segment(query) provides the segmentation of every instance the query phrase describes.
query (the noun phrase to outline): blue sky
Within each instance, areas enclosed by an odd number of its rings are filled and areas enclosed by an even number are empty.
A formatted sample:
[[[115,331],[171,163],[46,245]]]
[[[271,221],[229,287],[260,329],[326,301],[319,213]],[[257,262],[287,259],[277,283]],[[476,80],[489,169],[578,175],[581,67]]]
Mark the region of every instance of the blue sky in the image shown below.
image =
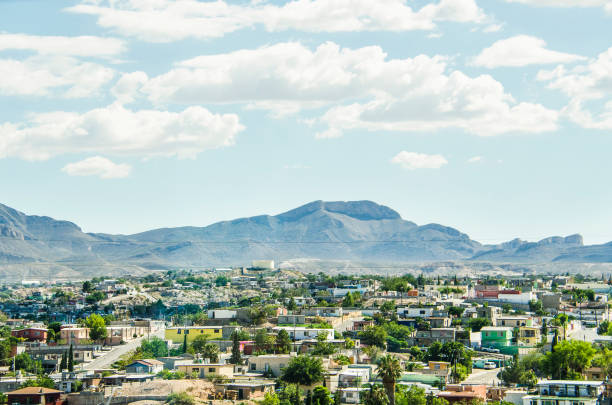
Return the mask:
[[[0,201],[24,212],[71,220],[89,232],[132,233],[163,226],[204,225],[221,220],[266,213],[276,214],[313,200],[372,200],[396,209],[405,218],[421,224],[434,222],[455,227],[481,242],[493,243],[518,237],[532,241],[551,235],[583,234],[587,243],[612,241],[612,192],[608,176],[612,169],[612,7],[607,0],[381,0],[205,1],[187,0],[0,0]]]

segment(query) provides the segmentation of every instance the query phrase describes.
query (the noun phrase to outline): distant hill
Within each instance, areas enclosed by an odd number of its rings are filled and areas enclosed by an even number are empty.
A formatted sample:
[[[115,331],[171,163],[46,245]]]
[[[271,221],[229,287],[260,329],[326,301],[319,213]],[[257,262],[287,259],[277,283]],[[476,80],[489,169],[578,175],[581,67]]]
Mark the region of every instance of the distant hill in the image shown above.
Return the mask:
[[[548,238],[538,242],[526,242],[517,239],[497,245],[483,245],[458,230],[437,224],[419,225],[403,219],[393,209],[368,201],[336,202],[315,201],[276,216],[265,215],[220,222],[204,227],[186,227],[157,229],[133,235],[86,234],[75,224],[46,217],[26,215],[9,207],[0,204],[0,275],[17,277],[76,276],[100,271],[113,272],[184,267],[247,265],[254,259],[268,258],[280,261],[301,258],[328,260],[344,260],[375,263],[423,263],[445,261],[507,263],[612,263],[612,242],[604,245],[584,246],[581,235]]]

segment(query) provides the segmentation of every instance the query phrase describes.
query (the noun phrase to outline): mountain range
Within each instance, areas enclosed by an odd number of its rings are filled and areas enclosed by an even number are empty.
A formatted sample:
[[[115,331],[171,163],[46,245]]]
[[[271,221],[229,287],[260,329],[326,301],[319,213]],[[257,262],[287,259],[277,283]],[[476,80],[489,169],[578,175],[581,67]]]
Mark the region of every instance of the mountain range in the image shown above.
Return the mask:
[[[338,260],[373,263],[427,263],[443,261],[528,264],[541,263],[612,263],[612,243],[585,246],[580,235],[547,238],[537,242],[529,242],[517,239],[496,245],[483,245],[456,229],[437,224],[418,225],[403,218],[391,208],[368,201],[334,202],[315,201],[276,216],[265,215],[220,222],[204,227],[183,227],[158,229],[131,235],[84,233],[76,224],[43,216],[31,216],[0,204],[0,275],[10,278],[45,277],[76,277],[85,274],[128,272],[132,274],[154,269],[191,268],[218,266],[248,265],[253,259],[273,259],[278,262],[294,259]]]

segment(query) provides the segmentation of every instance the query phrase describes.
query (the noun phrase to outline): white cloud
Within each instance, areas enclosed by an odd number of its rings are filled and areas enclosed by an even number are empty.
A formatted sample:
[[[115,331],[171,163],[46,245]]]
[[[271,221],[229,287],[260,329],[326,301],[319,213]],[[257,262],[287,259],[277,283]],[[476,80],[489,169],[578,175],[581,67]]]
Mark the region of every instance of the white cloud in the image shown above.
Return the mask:
[[[483,160],[482,156],[475,156],[470,158],[466,161],[469,163],[477,163],[482,161]]]
[[[499,23],[497,24],[491,24],[484,28],[483,29],[482,31],[486,33],[492,33],[501,31],[503,29],[504,25],[503,23]]]
[[[148,78],[147,73],[140,71],[124,74],[123,74],[111,90],[111,92],[121,103],[125,104],[133,102],[140,94],[140,90],[144,84],[146,84]]]
[[[432,155],[412,152],[402,151],[390,160],[392,163],[400,165],[402,168],[410,170],[423,169],[437,169],[447,164],[447,160],[441,155],[438,154]]]
[[[147,95],[152,102],[159,105],[168,104],[242,103],[251,108],[268,109],[276,115],[286,115],[306,109],[319,109],[332,106],[317,122],[329,126],[316,134],[318,138],[340,137],[344,130],[355,129],[402,131],[432,131],[443,128],[461,128],[479,135],[493,135],[511,132],[537,133],[556,129],[557,113],[538,104],[518,103],[507,93],[499,82],[487,75],[472,78],[458,71],[448,72],[445,57],[420,55],[413,58],[390,59],[378,45],[349,50],[329,41],[312,50],[299,43],[281,43],[252,50],[242,50],[224,54],[202,56],[180,62],[169,72],[152,78],[135,91]]]
[[[504,67],[520,67],[537,64],[567,63],[587,59],[582,56],[559,52],[546,49],[546,41],[535,37],[523,35],[513,37],[498,41],[489,47],[484,49],[475,59],[473,64],[477,66],[481,66],[489,68]]]
[[[62,171],[71,176],[97,176],[103,179],[120,178],[128,177],[131,171],[131,166],[126,164],[117,164],[106,158],[99,156],[94,156],[78,162],[68,164],[62,168]]]
[[[50,56],[32,56],[24,60],[8,59],[0,59],[0,95],[48,96],[53,93],[57,93],[66,98],[78,98],[91,96],[98,93],[100,89],[114,77],[114,70],[94,63],[80,61],[72,57]]]
[[[0,158],[16,157],[28,160],[44,160],[59,155],[77,153],[91,153],[109,155],[136,156],[144,158],[158,156],[176,156],[180,158],[192,158],[204,150],[233,145],[237,134],[244,128],[235,114],[214,114],[204,108],[197,106],[190,107],[181,112],[172,112],[149,110],[131,111],[118,104],[114,104],[105,108],[94,109],[82,114],[60,111],[32,115],[29,121],[23,124],[5,123],[0,126]]]
[[[106,59],[117,56],[125,51],[126,47],[124,40],[87,36],[72,37],[58,36],[40,36],[21,34],[0,33],[0,52],[5,51],[29,51],[35,54],[20,57],[10,56],[0,59],[0,95],[39,96],[48,96],[52,95],[65,98],[80,98],[93,96],[114,77],[114,70],[96,63],[80,60],[85,57],[98,57]]]
[[[126,50],[126,46],[125,41],[114,38],[108,38],[89,36],[78,36],[74,37],[58,36],[41,36],[21,34],[0,33],[0,51],[14,50],[31,51],[41,55],[73,56],[86,57],[95,57],[108,58],[117,56]]]
[[[559,66],[552,70],[538,72],[538,80],[548,82],[548,88],[559,90],[567,95],[570,100],[568,105],[562,112],[574,122],[586,128],[599,129],[612,129],[612,47],[606,51],[600,54],[597,58],[569,69],[564,66]]]
[[[608,12],[612,13],[612,5],[609,0],[506,0],[506,2],[513,3],[518,3],[535,6],[546,7],[579,7],[583,8],[592,7],[602,7]]]
[[[127,36],[133,36],[145,41],[168,42],[190,38],[205,39],[219,37],[238,30],[260,26],[271,32],[294,30],[313,32],[403,31],[436,29],[436,22],[446,21],[482,23],[487,18],[474,0],[442,0],[430,3],[417,10],[407,5],[405,0],[293,0],[281,5],[254,1],[245,5],[232,5],[222,0],[212,1],[182,0],[99,0],[86,2],[65,9],[71,12],[96,16],[98,25]]]

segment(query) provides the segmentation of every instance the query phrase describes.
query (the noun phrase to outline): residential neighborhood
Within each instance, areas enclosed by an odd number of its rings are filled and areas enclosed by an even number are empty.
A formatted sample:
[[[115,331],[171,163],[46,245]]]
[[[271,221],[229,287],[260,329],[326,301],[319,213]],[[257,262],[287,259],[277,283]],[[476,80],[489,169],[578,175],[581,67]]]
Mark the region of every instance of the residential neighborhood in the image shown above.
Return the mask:
[[[0,390],[8,403],[82,404],[180,401],[180,396],[202,403],[325,404],[448,404],[456,403],[476,405],[492,402],[520,405],[591,405],[607,403],[612,387],[608,382],[612,369],[612,331],[609,320],[610,277],[590,278],[578,274],[554,275],[527,274],[497,278],[485,276],[439,276],[421,273],[392,276],[307,274],[277,268],[269,261],[244,268],[154,272],[144,277],[102,278],[71,282],[28,282],[1,285],[2,360]]]

